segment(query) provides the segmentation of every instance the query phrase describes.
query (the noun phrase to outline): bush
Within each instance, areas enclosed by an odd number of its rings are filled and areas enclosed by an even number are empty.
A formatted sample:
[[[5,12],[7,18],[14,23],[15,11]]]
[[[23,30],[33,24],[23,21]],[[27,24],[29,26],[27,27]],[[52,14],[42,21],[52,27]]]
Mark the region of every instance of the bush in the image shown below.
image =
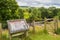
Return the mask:
[[[57,31],[56,29],[54,33],[59,34],[60,34],[60,28],[57,29]]]

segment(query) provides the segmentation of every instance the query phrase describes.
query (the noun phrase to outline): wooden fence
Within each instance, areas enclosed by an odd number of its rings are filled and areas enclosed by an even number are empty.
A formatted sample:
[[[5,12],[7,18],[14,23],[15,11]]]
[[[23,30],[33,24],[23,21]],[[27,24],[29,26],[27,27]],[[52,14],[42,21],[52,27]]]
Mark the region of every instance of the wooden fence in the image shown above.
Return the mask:
[[[54,32],[57,31],[58,28],[58,21],[60,20],[57,17],[50,19],[45,18],[44,21],[42,21],[43,22],[44,30],[47,30],[48,32]],[[40,27],[42,27],[42,25],[40,21],[36,22],[35,21],[33,22],[33,32],[35,32],[35,25],[39,25]],[[39,24],[40,24],[40,25]]]

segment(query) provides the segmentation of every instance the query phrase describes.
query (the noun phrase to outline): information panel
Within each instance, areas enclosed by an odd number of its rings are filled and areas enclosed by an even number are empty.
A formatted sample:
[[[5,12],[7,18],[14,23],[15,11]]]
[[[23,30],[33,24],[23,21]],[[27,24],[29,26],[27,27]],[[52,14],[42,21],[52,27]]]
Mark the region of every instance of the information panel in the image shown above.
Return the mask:
[[[12,20],[8,21],[8,27],[10,31],[10,33],[14,33],[18,32],[25,31],[29,29],[29,27],[24,19],[20,20]]]

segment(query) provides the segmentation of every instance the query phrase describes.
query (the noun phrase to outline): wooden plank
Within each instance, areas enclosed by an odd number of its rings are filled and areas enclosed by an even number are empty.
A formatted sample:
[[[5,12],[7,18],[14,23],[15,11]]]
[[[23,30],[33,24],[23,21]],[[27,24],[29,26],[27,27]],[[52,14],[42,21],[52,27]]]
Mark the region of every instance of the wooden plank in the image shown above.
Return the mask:
[[[2,39],[2,24],[0,22],[0,39]]]

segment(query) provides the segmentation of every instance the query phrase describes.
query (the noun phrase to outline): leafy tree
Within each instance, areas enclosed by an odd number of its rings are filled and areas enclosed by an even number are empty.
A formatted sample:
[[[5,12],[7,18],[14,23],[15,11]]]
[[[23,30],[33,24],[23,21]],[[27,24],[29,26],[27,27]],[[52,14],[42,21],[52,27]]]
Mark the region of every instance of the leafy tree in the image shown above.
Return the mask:
[[[47,19],[48,16],[47,9],[43,7],[40,8],[41,12],[41,16],[44,20],[45,16]]]
[[[54,7],[49,7],[47,13],[48,11],[49,16],[48,14],[48,18],[52,18],[57,15],[57,9]]]
[[[2,21],[2,23],[6,23],[6,20],[9,20],[9,19],[16,19],[16,18],[20,18],[17,15],[19,15],[19,13],[16,13],[17,10],[18,10],[19,7],[18,7],[17,2],[15,0],[0,0],[0,19]],[[16,14],[18,14],[16,15]],[[5,24],[6,25],[6,24]]]

